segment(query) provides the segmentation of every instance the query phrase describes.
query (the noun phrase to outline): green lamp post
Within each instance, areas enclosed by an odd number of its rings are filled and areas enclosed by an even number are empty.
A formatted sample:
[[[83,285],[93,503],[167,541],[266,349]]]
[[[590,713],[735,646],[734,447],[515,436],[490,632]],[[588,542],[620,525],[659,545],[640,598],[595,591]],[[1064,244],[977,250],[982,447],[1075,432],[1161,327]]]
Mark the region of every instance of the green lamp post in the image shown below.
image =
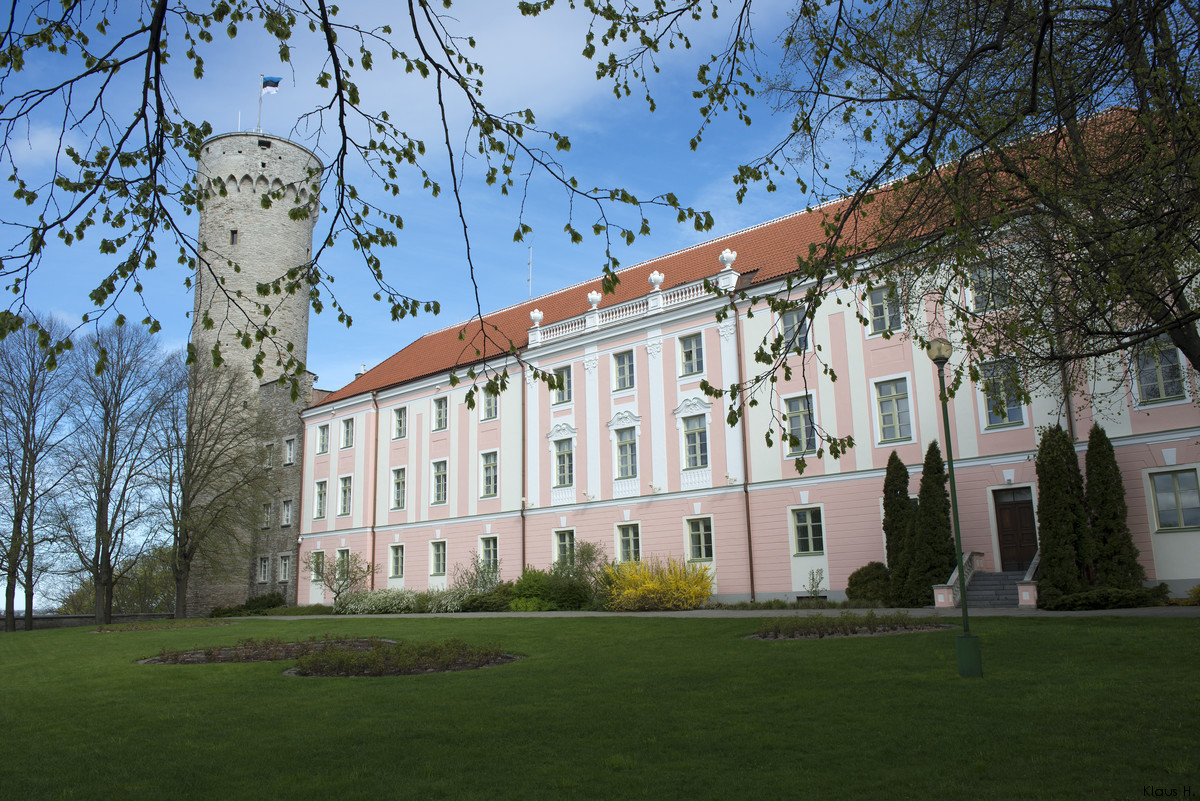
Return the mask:
[[[952,344],[947,340],[939,337],[929,341],[927,348],[927,354],[937,367],[938,373],[942,414],[944,424],[946,456],[950,490],[952,518],[957,560],[963,632],[956,640],[958,666],[960,677],[982,677],[982,664],[979,637],[970,634],[966,584],[952,452],[951,435],[944,375],[944,369],[953,352]]]

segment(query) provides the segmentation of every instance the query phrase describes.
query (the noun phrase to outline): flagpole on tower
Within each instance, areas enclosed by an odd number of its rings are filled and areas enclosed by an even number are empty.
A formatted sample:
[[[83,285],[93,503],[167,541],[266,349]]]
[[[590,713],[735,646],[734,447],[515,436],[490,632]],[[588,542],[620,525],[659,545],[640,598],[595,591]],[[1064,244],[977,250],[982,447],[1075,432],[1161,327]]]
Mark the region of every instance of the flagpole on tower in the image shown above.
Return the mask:
[[[258,104],[258,114],[256,127],[256,131],[260,133],[262,132],[261,125],[261,120],[262,98],[264,93],[262,90],[264,83],[265,74],[260,74],[260,94]]]

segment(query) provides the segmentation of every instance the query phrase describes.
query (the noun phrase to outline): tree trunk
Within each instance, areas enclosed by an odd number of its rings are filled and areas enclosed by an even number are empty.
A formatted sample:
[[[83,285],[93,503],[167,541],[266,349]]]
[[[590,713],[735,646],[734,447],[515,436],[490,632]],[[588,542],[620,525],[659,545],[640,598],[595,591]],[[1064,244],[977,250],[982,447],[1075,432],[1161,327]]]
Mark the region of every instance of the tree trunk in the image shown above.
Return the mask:
[[[187,600],[187,592],[189,577],[189,567],[187,566],[175,570],[175,596],[174,619],[182,619],[188,617]]]
[[[9,632],[15,632],[16,628],[15,621],[15,603],[17,579],[21,552],[20,547],[22,535],[21,526],[17,525],[13,529],[7,557],[4,631]]]

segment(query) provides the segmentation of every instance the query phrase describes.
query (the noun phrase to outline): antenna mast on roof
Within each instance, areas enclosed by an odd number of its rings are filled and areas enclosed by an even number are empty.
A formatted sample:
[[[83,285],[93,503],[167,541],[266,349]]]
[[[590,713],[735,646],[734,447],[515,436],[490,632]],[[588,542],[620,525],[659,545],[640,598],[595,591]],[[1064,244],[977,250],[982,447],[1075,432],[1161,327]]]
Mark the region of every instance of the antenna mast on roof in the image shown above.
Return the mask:
[[[528,267],[528,282],[529,298],[532,299],[532,245],[529,246]]]

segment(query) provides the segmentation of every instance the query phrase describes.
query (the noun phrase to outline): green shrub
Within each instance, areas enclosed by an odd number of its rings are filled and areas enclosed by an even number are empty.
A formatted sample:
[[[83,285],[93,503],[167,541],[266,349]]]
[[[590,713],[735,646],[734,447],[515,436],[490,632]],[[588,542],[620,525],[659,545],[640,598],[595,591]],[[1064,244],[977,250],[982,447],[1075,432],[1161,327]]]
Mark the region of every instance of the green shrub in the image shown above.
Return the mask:
[[[210,612],[209,617],[214,618],[240,616],[266,615],[269,610],[285,606],[285,600],[280,592],[273,592],[252,598],[243,604],[227,607],[216,607]]]
[[[1200,605],[1200,584],[1197,584],[1190,589],[1187,596],[1192,605]]]
[[[510,606],[511,611],[518,612],[531,612],[554,611],[558,608],[553,604],[540,598],[532,597],[519,597],[511,599]]]
[[[514,598],[523,599],[546,599],[549,594],[549,575],[546,571],[526,566],[519,579],[514,583],[513,592]]]
[[[917,630],[945,625],[937,617],[913,619],[905,611],[879,616],[869,610],[864,616],[845,611],[837,617],[817,616],[779,618],[763,621],[756,633],[758,637],[767,639],[818,638],[890,631]]]
[[[697,609],[705,605],[712,593],[712,575],[704,565],[682,561],[671,557],[664,559],[653,557],[645,560],[624,562],[608,565],[606,569],[607,593],[605,608],[614,611],[645,611]]]
[[[1129,590],[1103,587],[1077,593],[1044,598],[1039,591],[1039,607],[1051,611],[1076,611],[1131,608],[1162,605],[1167,602],[1169,595],[1167,584],[1160,584],[1155,587]]]
[[[590,583],[575,565],[559,562],[549,571],[539,570],[528,566],[513,587],[513,598],[535,599],[545,602],[551,609],[577,610],[591,607],[594,594]]]
[[[508,611],[510,604],[514,597],[513,592],[514,582],[502,582],[494,587],[491,591],[469,595],[462,602],[461,612],[499,612]]]
[[[319,604],[312,604],[310,605],[282,606],[266,610],[264,614],[268,616],[298,616],[321,615],[333,615],[333,608],[331,605]]]
[[[846,591],[847,599],[853,601],[865,601],[886,602],[890,594],[890,573],[886,565],[877,561],[872,561],[855,571],[849,576]]]

